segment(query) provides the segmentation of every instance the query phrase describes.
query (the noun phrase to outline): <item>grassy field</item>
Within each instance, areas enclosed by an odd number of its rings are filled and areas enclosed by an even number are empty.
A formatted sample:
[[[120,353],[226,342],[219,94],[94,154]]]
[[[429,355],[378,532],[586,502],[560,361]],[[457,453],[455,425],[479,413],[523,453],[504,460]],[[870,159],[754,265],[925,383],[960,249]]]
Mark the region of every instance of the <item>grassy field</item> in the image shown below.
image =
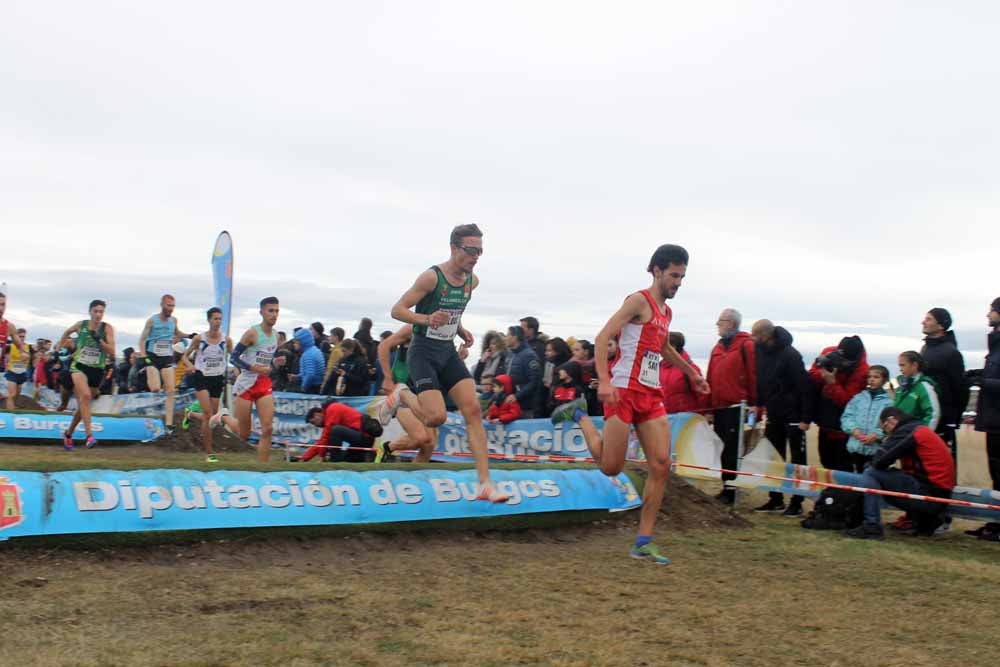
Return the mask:
[[[796,521],[746,512],[763,497],[742,493],[740,512],[754,523],[740,530],[734,523],[702,521],[699,528],[677,531],[679,515],[698,511],[691,496],[669,497],[659,541],[676,562],[665,568],[626,558],[636,515],[608,515],[584,525],[533,527],[514,532],[463,526],[462,530],[332,533],[291,529],[150,536],[0,542],[0,665],[282,665],[906,665],[992,664],[998,638],[996,592],[1000,587],[1000,545],[977,541],[956,532],[930,540],[891,535],[884,543],[852,541],[833,533],[801,530]],[[135,467],[202,467],[200,455],[134,447],[64,453],[54,448],[0,445],[0,468]],[[225,467],[259,470],[249,453],[226,454]],[[964,451],[962,465],[971,475],[977,470]],[[287,467],[279,461],[265,469]]]

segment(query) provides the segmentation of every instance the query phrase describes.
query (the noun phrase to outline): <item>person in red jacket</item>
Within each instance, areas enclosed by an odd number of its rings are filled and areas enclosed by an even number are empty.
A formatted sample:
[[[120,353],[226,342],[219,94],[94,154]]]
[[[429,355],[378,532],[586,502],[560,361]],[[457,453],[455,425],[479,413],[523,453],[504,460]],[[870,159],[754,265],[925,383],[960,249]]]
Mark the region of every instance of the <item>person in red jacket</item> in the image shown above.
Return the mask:
[[[486,421],[490,423],[509,423],[521,417],[522,410],[518,401],[506,402],[506,397],[514,394],[514,387],[512,378],[508,375],[499,375],[494,378],[492,382],[494,397],[486,415]]]
[[[955,462],[946,442],[930,428],[897,407],[886,407],[880,414],[880,425],[887,438],[863,473],[861,487],[949,499],[956,482]],[[864,498],[864,524],[845,532],[846,536],[865,539],[882,539],[884,533],[881,520],[881,509],[883,501],[905,510],[912,518],[918,535],[931,536],[942,522],[941,514],[947,509],[945,504],[897,497],[866,494]],[[900,469],[888,468],[898,460]]]
[[[840,422],[843,411],[851,399],[866,388],[869,366],[864,346],[860,337],[855,335],[843,338],[837,346],[825,348],[810,368],[809,375],[817,393],[815,410],[816,422],[820,428],[818,446],[822,468],[852,472],[853,464],[846,446],[850,435],[840,431]]]
[[[723,469],[732,470],[737,469],[739,454],[739,437],[742,427],[739,403],[745,400],[752,411],[756,411],[756,368],[755,345],[748,332],[740,331],[742,316],[736,309],[726,308],[720,315],[716,323],[720,339],[711,352],[707,373],[707,380],[711,389],[710,404],[714,429],[724,444],[721,461]],[[730,506],[735,500],[735,490],[725,488],[715,497]],[[733,473],[722,473],[723,482],[736,478]]]
[[[660,366],[660,382],[664,406],[668,414],[699,411],[708,407],[708,396],[697,392],[693,387],[690,380],[683,370],[664,359]],[[689,354],[684,350],[685,338],[682,332],[673,331],[668,334],[669,341],[676,351],[681,354],[685,361],[700,374],[702,370],[691,361]]]
[[[343,403],[331,402],[323,407],[314,407],[308,411],[305,421],[315,426],[323,429],[320,438],[302,456],[301,461],[306,462],[318,455],[328,459],[359,462],[364,460],[364,452],[350,450],[345,454],[339,447],[346,441],[352,448],[373,448],[375,438],[382,434],[382,426],[378,421]]]

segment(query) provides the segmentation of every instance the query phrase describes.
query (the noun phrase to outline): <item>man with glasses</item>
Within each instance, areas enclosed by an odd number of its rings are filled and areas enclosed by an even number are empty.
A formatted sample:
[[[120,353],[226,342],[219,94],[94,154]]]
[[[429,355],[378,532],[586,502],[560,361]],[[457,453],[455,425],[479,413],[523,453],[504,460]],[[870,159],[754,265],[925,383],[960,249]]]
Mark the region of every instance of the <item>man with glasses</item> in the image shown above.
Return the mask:
[[[455,226],[450,237],[451,254],[448,260],[423,272],[393,307],[391,313],[393,318],[412,326],[412,339],[407,358],[413,391],[417,396],[425,427],[435,428],[443,424],[447,417],[444,393],[449,395],[465,419],[469,445],[474,457],[479,480],[477,499],[505,503],[510,497],[493,484],[490,477],[486,436],[474,381],[454,345],[454,338],[457,334],[462,340],[463,353],[473,344],[473,337],[462,325],[462,315],[479,280],[472,272],[483,252],[482,231],[474,224]],[[379,408],[379,420],[386,425],[399,407],[403,392],[411,391],[402,383],[397,385]]]
[[[738,403],[745,401],[751,406],[756,406],[756,376],[755,345],[749,334],[740,330],[742,319],[740,312],[733,308],[726,308],[720,314],[716,324],[720,340],[712,350],[707,370],[707,381],[711,388],[711,402],[713,426],[724,445],[721,460],[723,469],[732,470],[737,469],[739,454],[739,435],[742,428]],[[735,500],[735,490],[725,487],[716,498],[731,506]],[[731,473],[722,473],[723,482],[735,479],[735,475]]]

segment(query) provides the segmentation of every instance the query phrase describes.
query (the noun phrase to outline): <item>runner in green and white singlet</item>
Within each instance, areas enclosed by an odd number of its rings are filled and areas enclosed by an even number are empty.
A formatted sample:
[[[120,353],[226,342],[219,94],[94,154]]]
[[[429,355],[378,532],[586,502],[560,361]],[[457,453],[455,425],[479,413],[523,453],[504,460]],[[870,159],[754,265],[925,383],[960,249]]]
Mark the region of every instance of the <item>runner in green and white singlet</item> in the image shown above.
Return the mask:
[[[401,402],[411,403],[408,393],[415,393],[417,410],[423,417],[424,427],[435,428],[444,423],[447,417],[444,394],[448,393],[465,419],[469,446],[475,460],[479,483],[478,499],[505,503],[510,497],[491,482],[485,431],[474,382],[454,345],[455,335],[461,338],[464,353],[473,344],[473,337],[462,325],[462,315],[479,280],[472,272],[483,251],[482,232],[474,223],[453,228],[450,238],[450,259],[423,272],[392,309],[393,318],[413,326],[411,344],[408,351],[408,363],[412,390],[401,384],[396,385],[379,410],[379,419],[385,424],[391,419]]]
[[[103,321],[106,305],[103,300],[95,300],[90,303],[89,309],[90,319],[76,323],[65,331],[56,349],[61,349],[67,345],[73,332],[78,335],[70,367],[74,393],[77,400],[77,406],[68,429],[63,432],[64,449],[73,450],[73,433],[82,419],[84,424],[87,448],[91,448],[98,443],[93,435],[90,402],[99,395],[99,388],[104,378],[106,361],[115,355],[115,331],[111,325]]]

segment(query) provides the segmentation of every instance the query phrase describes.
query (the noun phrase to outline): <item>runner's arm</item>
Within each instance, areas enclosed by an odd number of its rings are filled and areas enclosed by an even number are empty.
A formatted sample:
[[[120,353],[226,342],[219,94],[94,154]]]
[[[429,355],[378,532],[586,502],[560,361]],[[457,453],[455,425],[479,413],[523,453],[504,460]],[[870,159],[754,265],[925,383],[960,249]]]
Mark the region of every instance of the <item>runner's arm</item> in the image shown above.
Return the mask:
[[[641,316],[648,305],[640,292],[628,296],[620,308],[608,321],[598,334],[595,341],[595,350],[606,351],[608,347],[608,341],[628,323]],[[600,383],[605,384],[610,382],[607,357],[606,353],[595,354],[595,369]]]
[[[29,359],[29,365],[30,363],[30,353],[29,349],[21,338],[14,324],[8,321],[8,329],[13,331],[9,334],[12,344],[16,346],[25,357]]]
[[[175,343],[184,338],[188,338],[190,334],[185,333],[180,330],[176,317],[173,317],[174,321],[175,339],[174,341]]]
[[[201,338],[201,334],[197,334],[192,338],[188,348],[183,355],[189,363],[193,363],[193,358],[198,349]]]
[[[404,293],[391,310],[391,316],[395,319],[404,323],[414,325],[431,326],[432,315],[418,314],[412,310],[424,297],[435,289],[437,284],[437,278],[434,270],[428,270],[420,274],[412,287]]]
[[[458,326],[457,333],[463,342],[461,347],[467,350],[472,347],[475,339],[471,332],[464,328],[460,319]]]
[[[706,394],[711,393],[708,384],[698,371],[688,362],[683,357],[667,340],[664,344],[663,348],[661,352],[663,358],[672,365],[681,368],[691,381],[692,384],[699,393]]]
[[[105,324],[105,334],[102,340],[98,343],[112,360],[115,356],[115,331],[113,326],[109,324]]]
[[[56,356],[58,356],[58,350],[65,347],[68,342],[69,342],[71,334],[79,332],[80,327],[80,323],[78,322],[66,330],[55,347]]]
[[[139,354],[143,357],[147,356],[147,349],[146,347],[147,339],[150,333],[152,325],[152,318],[148,318],[139,339],[137,347]]]
[[[249,347],[253,345],[257,342],[257,337],[254,329],[250,329],[245,332],[240,341],[233,350],[230,356],[230,363],[235,367],[243,371],[252,371],[252,366],[241,358],[242,353]]]
[[[383,375],[383,386],[390,384],[394,385],[390,359],[391,351],[396,347],[412,339],[412,325],[405,325],[387,338],[379,343],[377,347],[377,360]]]

